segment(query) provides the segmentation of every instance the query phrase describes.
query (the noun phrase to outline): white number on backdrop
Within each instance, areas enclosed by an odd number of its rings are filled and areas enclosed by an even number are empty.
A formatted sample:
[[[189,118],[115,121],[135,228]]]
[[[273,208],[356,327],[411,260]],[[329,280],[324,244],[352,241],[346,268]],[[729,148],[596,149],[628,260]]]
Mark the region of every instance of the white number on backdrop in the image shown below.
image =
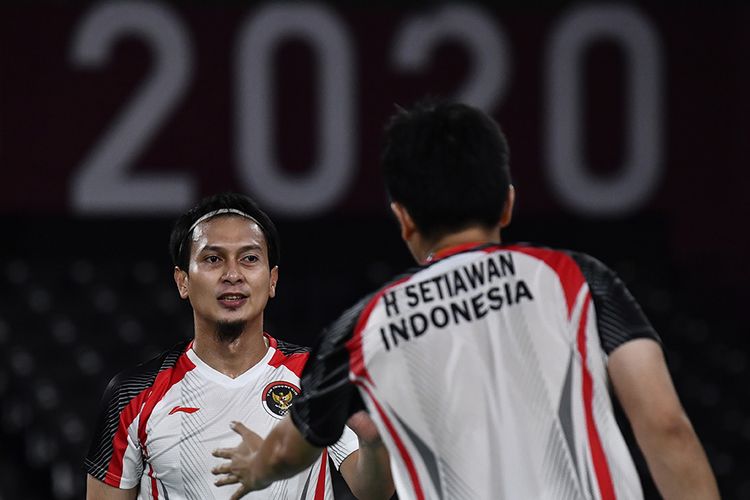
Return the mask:
[[[353,42],[345,24],[332,11],[318,3],[269,4],[252,13],[238,34],[235,63],[235,155],[241,185],[271,211],[291,216],[308,217],[336,206],[346,194],[356,174],[355,163],[359,133],[356,112],[356,62],[352,53]],[[663,172],[662,158],[661,53],[655,28],[633,7],[615,5],[576,7],[555,25],[546,53],[545,167],[554,193],[570,210],[592,215],[619,215],[641,209],[655,190]],[[142,40],[154,55],[154,68],[125,108],[91,150],[73,176],[71,191],[74,208],[82,213],[137,213],[179,211],[194,200],[194,180],[183,174],[138,174],[128,171],[183,96],[192,77],[193,53],[183,24],[170,9],[155,3],[130,2],[98,4],[83,20],[74,37],[70,58],[77,66],[99,68],[109,61],[114,44],[130,35]],[[397,30],[390,53],[395,69],[405,72],[423,71],[432,61],[435,47],[452,39],[466,48],[473,66],[455,97],[493,113],[504,97],[510,82],[510,53],[504,30],[477,6],[449,5],[408,20]],[[618,44],[625,54],[627,82],[625,155],[616,176],[599,179],[587,166],[582,112],[584,56],[587,50],[602,38]],[[286,173],[274,153],[276,145],[294,148],[294,137],[274,137],[276,113],[272,106],[278,91],[273,80],[277,49],[286,40],[302,40],[315,53],[318,114],[313,133],[319,154],[303,175]]]
[[[578,212],[591,215],[621,215],[642,208],[657,186],[662,174],[662,149],[661,67],[659,40],[651,24],[631,6],[582,6],[565,16],[552,35],[546,61],[548,71],[546,96],[547,102],[546,163],[553,190],[567,207]],[[584,155],[582,104],[583,57],[592,44],[603,39],[610,40],[621,47],[626,57],[627,75],[625,158],[616,176],[608,180],[598,178],[587,167]]]
[[[130,174],[128,170],[184,94],[192,74],[192,55],[189,39],[181,23],[171,11],[155,3],[136,2],[98,4],[84,19],[76,32],[71,51],[71,59],[77,66],[99,68],[108,62],[112,48],[122,38],[133,36],[143,41],[154,54],[154,67],[133,98],[92,149],[77,170],[72,182],[72,201],[77,211],[90,213],[155,212],[175,211],[183,209],[193,201],[193,180],[184,175]]]
[[[502,29],[492,21],[492,17],[480,9],[470,6],[453,5],[440,8],[436,12],[423,16],[417,17],[406,22],[396,35],[392,56],[395,66],[400,70],[414,72],[422,70],[429,64],[431,52],[438,44],[443,43],[448,39],[453,39],[464,45],[470,54],[473,61],[473,71],[469,79],[458,91],[455,98],[491,112],[503,98],[509,82],[510,57],[505,35]]]
[[[270,4],[252,16],[241,30],[237,47],[236,132],[235,145],[240,177],[243,184],[262,205],[273,211],[288,215],[309,216],[335,206],[347,192],[355,173],[354,166],[356,130],[352,42],[344,24],[329,10],[318,4],[291,4]],[[303,39],[315,53],[318,66],[318,126],[309,132],[317,136],[319,156],[305,175],[292,175],[284,172],[274,155],[275,114],[272,105],[277,89],[272,78],[274,66],[274,50],[283,40]],[[294,148],[294,137],[277,137],[283,148]]]

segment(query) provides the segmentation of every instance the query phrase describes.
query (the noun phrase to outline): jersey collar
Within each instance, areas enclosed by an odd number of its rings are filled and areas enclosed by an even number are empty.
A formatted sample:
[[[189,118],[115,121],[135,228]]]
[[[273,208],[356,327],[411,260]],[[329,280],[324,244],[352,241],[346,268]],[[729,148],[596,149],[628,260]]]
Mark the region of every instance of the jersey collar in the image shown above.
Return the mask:
[[[276,351],[275,345],[269,346],[274,348],[268,348],[262,359],[254,365],[234,379],[217,370],[206,363],[198,356],[192,348],[192,342],[186,353],[186,354],[196,367],[196,370],[208,378],[222,385],[232,387],[243,386],[256,380],[264,371],[264,367],[268,365]],[[269,335],[267,338],[272,339]]]
[[[499,246],[501,243],[475,241],[460,244],[443,248],[435,252],[429,254],[425,260],[425,264],[429,264],[459,253],[471,250],[476,250],[492,246]]]

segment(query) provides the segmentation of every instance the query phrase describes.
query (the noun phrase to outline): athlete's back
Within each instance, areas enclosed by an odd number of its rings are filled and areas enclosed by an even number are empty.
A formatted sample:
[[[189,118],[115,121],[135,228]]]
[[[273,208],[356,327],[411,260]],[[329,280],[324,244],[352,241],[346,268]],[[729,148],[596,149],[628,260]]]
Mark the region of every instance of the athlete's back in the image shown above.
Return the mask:
[[[473,245],[451,249],[388,286],[358,306],[327,332],[319,357],[334,359],[345,345],[348,352],[348,370],[389,448],[400,498],[408,491],[413,498],[495,499],[500,498],[612,498],[642,498],[640,482],[614,417],[607,388],[605,351],[635,337],[657,337],[621,282],[605,267],[590,257],[528,246]],[[605,325],[598,316],[593,301],[617,300],[618,317],[604,312]],[[329,376],[320,389],[337,385]]]

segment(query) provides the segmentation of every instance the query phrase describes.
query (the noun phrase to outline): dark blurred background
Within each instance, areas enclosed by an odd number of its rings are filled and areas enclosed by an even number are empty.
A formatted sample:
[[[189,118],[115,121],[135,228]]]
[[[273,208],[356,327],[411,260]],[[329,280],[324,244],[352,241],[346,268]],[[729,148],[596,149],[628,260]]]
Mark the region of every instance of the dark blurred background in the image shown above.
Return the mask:
[[[710,7],[696,3],[449,3],[404,2],[376,8],[363,3],[173,3],[126,1],[89,3],[33,2],[0,8],[0,499],[82,499],[85,476],[82,463],[103,389],[112,375],[191,335],[192,314],[174,290],[166,245],[173,217],[205,195],[229,189],[252,195],[276,220],[283,238],[279,292],[267,311],[267,331],[278,338],[307,345],[338,312],[411,263],[388,212],[377,166],[383,123],[398,105],[408,105],[426,94],[461,99],[487,110],[502,124],[511,144],[517,211],[505,241],[526,241],[590,252],[619,272],[660,332],[679,393],[704,444],[725,498],[750,499],[750,395],[747,326],[742,313],[748,300],[750,141],[750,9],[738,3]],[[639,464],[648,498],[657,496],[641,460]]]

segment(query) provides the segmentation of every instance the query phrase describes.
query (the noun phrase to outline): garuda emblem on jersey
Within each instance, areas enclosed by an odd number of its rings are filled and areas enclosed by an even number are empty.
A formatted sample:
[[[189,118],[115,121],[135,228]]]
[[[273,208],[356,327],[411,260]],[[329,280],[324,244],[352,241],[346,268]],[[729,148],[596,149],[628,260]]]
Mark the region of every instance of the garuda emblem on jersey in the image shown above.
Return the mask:
[[[275,417],[282,417],[287,414],[292,405],[294,400],[300,393],[300,389],[293,384],[283,381],[278,381],[268,384],[263,392],[264,396],[263,405],[268,413]]]

